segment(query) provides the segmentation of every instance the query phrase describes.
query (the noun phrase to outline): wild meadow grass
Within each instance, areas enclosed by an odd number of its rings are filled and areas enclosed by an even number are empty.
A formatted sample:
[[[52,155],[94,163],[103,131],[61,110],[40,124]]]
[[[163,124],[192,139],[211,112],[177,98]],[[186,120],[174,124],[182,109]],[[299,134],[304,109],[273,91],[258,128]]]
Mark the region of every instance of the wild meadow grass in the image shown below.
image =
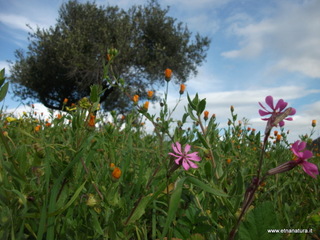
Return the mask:
[[[187,95],[183,84],[179,96],[189,98],[185,114],[179,119],[172,119],[171,115],[176,106],[167,106],[167,91],[161,100],[161,111],[155,115],[148,114],[149,103],[139,101],[139,96],[127,96],[136,105],[131,112],[124,116],[114,111],[110,113],[112,121],[106,121],[105,113],[99,110],[99,97],[103,90],[99,86],[93,85],[90,96],[71,106],[66,98],[61,113],[57,114],[52,113],[47,120],[33,109],[19,117],[1,112],[0,125],[1,129],[0,158],[0,239],[187,239],[197,240],[220,239],[319,239],[320,227],[319,182],[314,167],[307,164],[307,155],[295,156],[288,141],[285,127],[277,127],[293,112],[292,108],[276,107],[270,112],[271,116],[266,122],[266,132],[259,132],[237,117],[236,110],[231,106],[228,127],[222,130],[214,117],[206,109],[206,101],[197,95],[192,99]],[[307,230],[302,233],[287,232],[281,233],[267,233],[268,229]],[[154,125],[153,133],[146,132],[143,123],[146,119]],[[319,156],[315,152],[309,162],[319,165]],[[166,71],[166,80],[170,82],[171,72]],[[192,127],[185,127],[187,122],[194,122]],[[149,101],[154,93],[148,92]]]

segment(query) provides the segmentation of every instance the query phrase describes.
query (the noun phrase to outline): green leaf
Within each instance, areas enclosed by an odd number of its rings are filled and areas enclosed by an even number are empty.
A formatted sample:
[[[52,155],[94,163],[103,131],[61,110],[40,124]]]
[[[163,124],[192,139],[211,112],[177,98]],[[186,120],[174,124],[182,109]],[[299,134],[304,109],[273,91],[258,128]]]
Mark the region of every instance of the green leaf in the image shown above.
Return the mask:
[[[200,180],[190,176],[188,177],[187,178],[188,182],[193,184],[199,187],[205,191],[209,193],[211,193],[217,196],[225,197],[229,197],[228,196],[226,193],[219,189],[215,186],[210,185],[201,181]]]
[[[86,180],[76,191],[72,197],[65,206],[59,209],[58,210],[48,214],[49,218],[50,217],[61,214],[64,211],[71,206],[74,201],[76,200],[83,189],[86,182]]]
[[[139,219],[145,212],[145,210],[149,203],[152,198],[152,195],[148,195],[148,196],[143,197],[138,206],[135,210],[130,219],[127,223],[128,224],[132,223]]]
[[[267,229],[280,229],[277,217],[272,202],[264,202],[258,206],[246,215],[246,220],[240,224],[238,235],[240,240],[278,240],[283,236],[280,234],[272,233],[268,233]]]
[[[7,84],[6,82],[0,90],[0,101],[2,101],[5,97],[7,93],[9,85],[8,81]]]
[[[3,68],[0,72],[0,88],[2,86],[5,80],[5,69]]]
[[[175,188],[171,196],[170,200],[168,213],[167,217],[162,234],[162,235],[161,239],[165,237],[174,218],[180,202],[181,198],[182,190],[184,182],[186,179],[186,177],[179,179],[176,183]]]
[[[198,138],[201,142],[205,148],[209,149],[210,148],[208,144],[203,136],[200,132],[197,132],[197,136]]]
[[[204,110],[206,106],[206,99],[202,99],[197,106],[197,114],[200,115],[201,115]]]
[[[192,111],[192,109],[190,105],[188,105],[188,113],[190,117],[193,121],[198,121],[198,120],[194,115]]]
[[[196,110],[196,107],[197,105],[193,103],[193,102],[190,98],[189,94],[187,94],[187,97],[189,105],[193,110]]]

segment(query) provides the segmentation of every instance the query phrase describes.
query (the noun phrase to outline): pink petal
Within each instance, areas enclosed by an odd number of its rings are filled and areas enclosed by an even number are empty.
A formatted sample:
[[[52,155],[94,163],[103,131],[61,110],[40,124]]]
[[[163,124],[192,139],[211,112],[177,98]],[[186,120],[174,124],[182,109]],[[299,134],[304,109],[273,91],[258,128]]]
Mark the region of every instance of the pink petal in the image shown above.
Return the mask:
[[[309,175],[314,178],[316,178],[316,175],[319,175],[319,173],[317,165],[314,164],[306,161],[303,161],[302,163],[302,167],[305,172]]]
[[[199,168],[197,167],[199,166],[194,163],[190,161],[188,161],[188,162],[192,169],[193,168]]]
[[[298,151],[301,151],[305,149],[306,147],[306,142],[301,141],[299,145],[298,146]]]
[[[280,99],[277,103],[275,109],[279,109],[280,112],[285,109],[288,104],[287,102],[286,102],[282,99]]]
[[[185,155],[186,154],[190,151],[191,147],[189,144],[186,144],[184,151]]]
[[[190,159],[188,160],[196,161],[200,161],[201,159],[197,154],[199,153],[197,152],[192,152],[194,153],[187,154],[186,158]]]
[[[302,155],[303,155],[303,159],[308,159],[312,157],[313,155],[313,153],[311,151],[307,150],[305,150]]]
[[[190,167],[188,163],[184,158],[182,164],[184,169],[187,171]]]
[[[264,110],[268,112],[268,111],[259,101],[259,104]]]
[[[295,141],[297,142],[293,143],[291,149],[290,149],[293,153],[295,155],[299,157],[299,151],[298,147],[299,141]]]
[[[178,165],[181,165],[181,161],[182,157],[178,157],[180,158],[175,159],[175,163]]]
[[[290,117],[289,118],[285,118],[285,120],[290,121],[292,121],[294,119]]]
[[[169,154],[168,152],[168,154],[177,158],[178,158],[182,157],[180,155],[176,155],[176,154],[170,152]]]
[[[269,107],[273,110],[275,110],[273,102],[273,97],[271,96],[267,96],[265,100],[265,101]]]
[[[296,113],[296,109],[292,108],[291,113],[288,115],[294,115]]]
[[[259,111],[259,115],[262,116],[268,115],[272,113],[265,111],[264,111],[260,109]]]
[[[172,143],[172,147],[174,151],[180,155],[182,155],[181,146],[182,145],[178,142],[174,143]]]
[[[282,127],[286,124],[285,123],[284,121],[280,121],[279,124],[280,127]]]

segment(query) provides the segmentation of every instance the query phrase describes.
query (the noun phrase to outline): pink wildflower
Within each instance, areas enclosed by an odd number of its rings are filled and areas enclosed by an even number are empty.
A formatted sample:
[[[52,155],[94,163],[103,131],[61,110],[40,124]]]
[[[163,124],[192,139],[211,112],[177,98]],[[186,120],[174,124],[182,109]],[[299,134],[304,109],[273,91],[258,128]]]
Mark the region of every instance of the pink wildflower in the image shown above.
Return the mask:
[[[268,125],[272,126],[276,126],[278,124],[274,124],[277,117],[285,112],[288,109],[285,109],[288,103],[281,99],[277,102],[276,106],[274,106],[273,99],[273,97],[271,96],[267,96],[265,100],[266,104],[270,107],[272,111],[267,110],[259,101],[259,105],[264,109],[262,111],[260,108],[259,112],[260,116],[265,116],[270,114],[272,115],[268,118],[262,118],[262,120],[268,121]],[[291,110],[291,112],[286,115],[293,115],[297,112],[296,111],[294,108],[290,108]],[[282,119],[279,123],[280,128],[281,127],[285,125],[284,121]],[[284,120],[288,120],[289,121],[294,120],[290,117],[288,118],[284,118]]]
[[[201,159],[198,155],[197,156],[198,152],[188,153],[190,151],[191,147],[189,144],[186,144],[186,145],[183,152],[180,146],[182,145],[178,142],[172,144],[172,148],[175,153],[169,153],[169,155],[176,157],[175,162],[178,165],[182,165],[185,170],[187,170],[191,167],[192,168],[198,168],[198,166],[194,163],[191,161],[200,161]]]
[[[302,165],[303,170],[309,175],[314,178],[316,178],[316,175],[319,175],[319,173],[317,165],[314,164],[307,161],[305,161],[313,156],[312,152],[308,150],[304,150],[306,147],[306,142],[300,142],[298,139],[292,146],[290,150],[291,150],[296,157],[295,162],[296,160],[297,164]]]

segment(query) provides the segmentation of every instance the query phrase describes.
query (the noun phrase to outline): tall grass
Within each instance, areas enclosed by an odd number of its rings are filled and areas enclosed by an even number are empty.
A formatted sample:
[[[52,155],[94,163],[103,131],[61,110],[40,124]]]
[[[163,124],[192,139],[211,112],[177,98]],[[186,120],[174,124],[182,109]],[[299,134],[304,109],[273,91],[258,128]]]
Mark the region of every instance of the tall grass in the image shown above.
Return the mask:
[[[313,179],[298,167],[286,172],[264,178],[256,187],[252,201],[244,212],[243,204],[259,168],[259,157],[263,154],[262,174],[293,158],[284,128],[281,129],[281,138],[275,139],[271,130],[264,147],[262,142],[263,134],[251,128],[244,122],[238,121],[236,111],[231,107],[229,123],[227,129],[220,129],[214,115],[204,119],[206,102],[197,95],[192,99],[188,96],[188,104],[185,115],[180,119],[172,120],[171,115],[176,106],[167,106],[167,91],[163,98],[161,111],[156,115],[150,115],[145,104],[138,102],[132,111],[125,116],[112,112],[112,121],[106,122],[104,112],[98,110],[99,97],[103,90],[98,86],[92,86],[90,97],[82,100],[59,115],[52,114],[47,120],[41,118],[32,111],[18,117],[2,112],[0,120],[1,133],[0,156],[0,239],[164,239],[231,239],[230,234],[235,229],[235,239],[319,239],[320,214],[319,199],[319,178]],[[202,160],[198,163],[198,168],[186,171],[167,153],[172,152],[171,144],[179,141],[183,146],[190,143],[193,152],[197,152]],[[302,229],[313,230],[302,234],[288,233],[270,234],[266,229]],[[154,130],[151,134],[146,132],[142,123],[142,116],[154,125]],[[183,127],[190,120],[195,122],[192,128]],[[319,156],[315,156],[310,162],[319,164]],[[68,107],[66,99],[64,109]]]

